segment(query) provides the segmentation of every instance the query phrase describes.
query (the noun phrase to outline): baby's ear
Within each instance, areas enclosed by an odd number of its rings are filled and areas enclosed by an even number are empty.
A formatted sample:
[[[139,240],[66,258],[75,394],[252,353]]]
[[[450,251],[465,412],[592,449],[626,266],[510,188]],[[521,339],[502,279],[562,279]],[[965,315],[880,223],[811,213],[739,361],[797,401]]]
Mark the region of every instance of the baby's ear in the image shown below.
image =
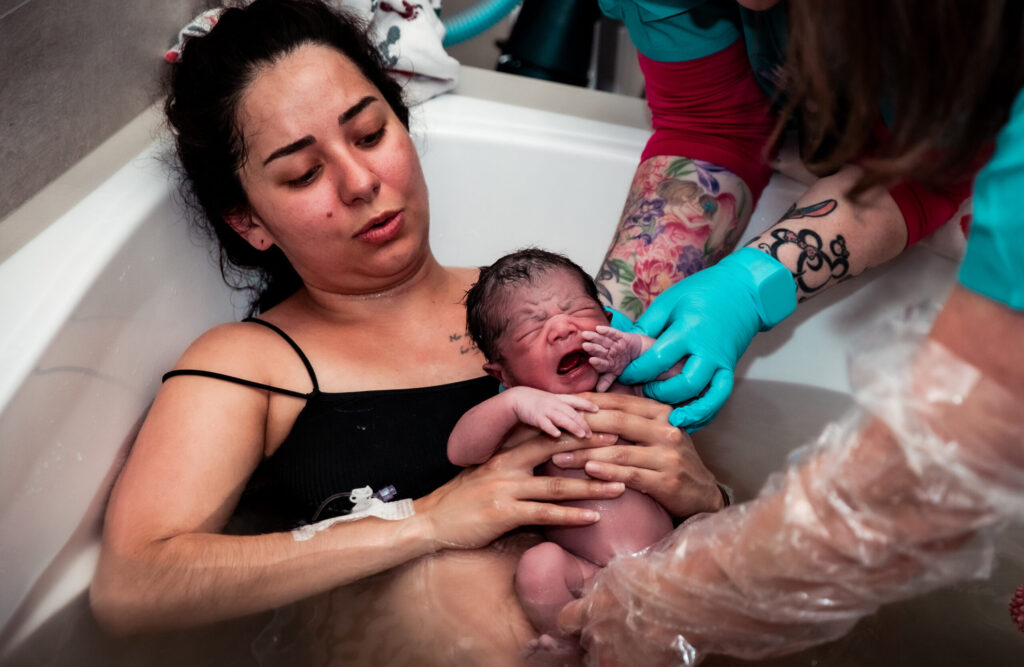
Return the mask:
[[[512,386],[502,364],[489,362],[483,365],[483,369],[487,374],[496,379],[503,385],[506,387]]]

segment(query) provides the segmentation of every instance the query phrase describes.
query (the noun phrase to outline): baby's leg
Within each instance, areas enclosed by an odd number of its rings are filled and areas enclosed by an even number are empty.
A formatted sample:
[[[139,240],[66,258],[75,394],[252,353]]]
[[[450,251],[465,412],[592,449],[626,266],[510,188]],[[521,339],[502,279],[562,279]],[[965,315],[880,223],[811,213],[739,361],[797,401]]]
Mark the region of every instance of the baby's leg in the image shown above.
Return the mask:
[[[598,325],[595,331],[582,331],[583,348],[590,356],[590,364],[601,374],[596,387],[596,391],[606,391],[624,370],[627,365],[651,347],[655,339],[641,334],[623,332],[611,327]]]
[[[542,636],[528,648],[534,651],[575,651],[575,642],[564,639],[559,631],[557,617],[563,606],[581,594],[585,585],[597,570],[596,566],[575,556],[553,542],[544,542],[531,548],[524,553],[517,568],[515,586],[519,598],[529,619]]]

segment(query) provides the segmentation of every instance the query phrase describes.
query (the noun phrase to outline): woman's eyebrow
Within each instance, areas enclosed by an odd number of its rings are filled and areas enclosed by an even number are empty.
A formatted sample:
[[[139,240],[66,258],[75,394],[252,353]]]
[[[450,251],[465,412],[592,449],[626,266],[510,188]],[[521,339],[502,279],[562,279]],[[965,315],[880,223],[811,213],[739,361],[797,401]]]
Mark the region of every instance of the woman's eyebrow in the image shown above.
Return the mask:
[[[316,142],[316,140],[312,135],[308,135],[298,140],[276,150],[263,162],[263,166],[278,158],[290,155]]]
[[[312,135],[308,135],[298,140],[276,150],[267,157],[263,164],[264,167],[273,160],[292,154],[309,146],[317,141]],[[377,97],[367,96],[360,100],[354,105],[341,114],[338,118],[339,125],[345,124],[357,115],[370,104],[377,101]]]
[[[370,96],[366,96],[339,116],[338,121],[339,125],[343,125],[360,113],[364,109],[370,104],[378,100],[376,97]]]

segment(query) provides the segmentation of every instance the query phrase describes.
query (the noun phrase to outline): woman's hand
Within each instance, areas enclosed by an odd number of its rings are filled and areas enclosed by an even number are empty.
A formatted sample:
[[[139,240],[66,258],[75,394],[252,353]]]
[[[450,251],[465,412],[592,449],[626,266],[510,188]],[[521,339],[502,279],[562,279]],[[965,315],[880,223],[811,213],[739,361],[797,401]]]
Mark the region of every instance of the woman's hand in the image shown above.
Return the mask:
[[[470,549],[483,547],[506,532],[525,525],[551,525],[574,526],[588,525],[600,519],[598,512],[554,504],[563,500],[604,499],[620,496],[626,486],[617,481],[600,481],[562,477],[533,476],[534,468],[560,452],[590,447],[602,447],[615,442],[615,436],[595,435],[583,440],[566,434],[556,439],[539,433],[533,428],[521,427],[511,432],[503,450],[481,465],[470,467],[429,495],[416,501],[416,515],[426,522],[428,537],[436,548]]]
[[[649,399],[623,394],[584,394],[586,398],[599,406],[600,412],[585,415],[594,433],[613,434],[633,443],[583,449],[555,454],[551,460],[561,468],[583,468],[590,476],[600,480],[623,482],[626,486],[649,495],[676,517],[685,517],[699,512],[716,511],[723,507],[724,499],[713,475],[704,465],[697,453],[689,436],[668,421],[672,407]]]

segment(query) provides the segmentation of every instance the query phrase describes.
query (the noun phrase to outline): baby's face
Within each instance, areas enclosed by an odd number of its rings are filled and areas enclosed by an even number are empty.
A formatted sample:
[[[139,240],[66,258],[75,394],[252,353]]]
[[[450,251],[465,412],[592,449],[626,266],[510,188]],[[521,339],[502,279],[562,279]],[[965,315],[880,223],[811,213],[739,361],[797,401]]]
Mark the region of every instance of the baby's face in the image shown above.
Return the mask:
[[[583,350],[580,332],[609,323],[604,309],[584,291],[578,276],[564,270],[552,270],[538,277],[534,283],[515,288],[507,302],[508,324],[497,345],[503,361],[486,366],[507,386],[524,385],[556,393],[574,393],[593,390],[599,375],[588,362],[589,357]]]

